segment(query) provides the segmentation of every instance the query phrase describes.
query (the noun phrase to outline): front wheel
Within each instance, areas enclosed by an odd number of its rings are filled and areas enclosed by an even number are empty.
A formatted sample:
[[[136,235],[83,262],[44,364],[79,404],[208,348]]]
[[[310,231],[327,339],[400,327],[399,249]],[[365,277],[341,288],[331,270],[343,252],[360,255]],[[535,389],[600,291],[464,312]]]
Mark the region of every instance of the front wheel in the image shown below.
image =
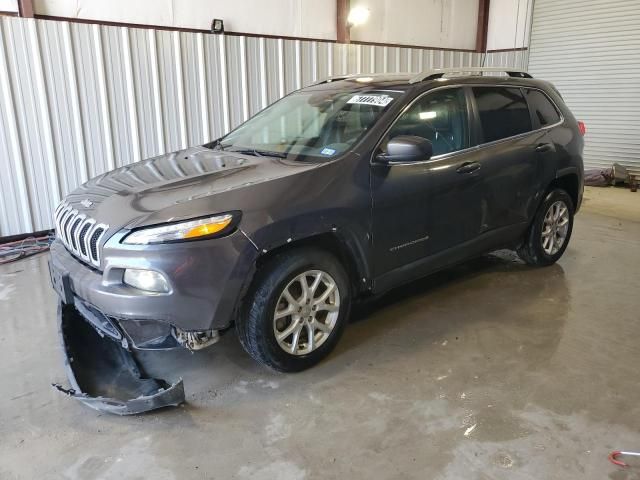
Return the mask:
[[[572,232],[574,217],[574,206],[570,196],[564,190],[556,189],[549,193],[541,205],[524,239],[523,243],[518,249],[517,254],[528,264],[538,266],[546,266],[555,263],[563,254],[569,242]]]
[[[236,330],[242,346],[255,360],[278,371],[291,372],[307,369],[326,357],[336,344],[346,324],[350,308],[350,287],[347,275],[338,260],[330,254],[317,249],[305,248],[282,253],[271,259],[259,270],[253,285],[244,302],[241,316],[236,323]]]

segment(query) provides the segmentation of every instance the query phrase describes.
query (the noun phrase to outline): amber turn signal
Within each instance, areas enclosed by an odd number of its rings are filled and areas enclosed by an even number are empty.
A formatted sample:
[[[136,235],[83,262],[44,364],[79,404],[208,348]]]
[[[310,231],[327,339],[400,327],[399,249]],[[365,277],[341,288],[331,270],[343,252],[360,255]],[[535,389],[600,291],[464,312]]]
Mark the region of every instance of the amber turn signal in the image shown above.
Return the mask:
[[[232,216],[225,216],[222,220],[205,224],[199,225],[189,230],[184,233],[183,238],[188,239],[197,238],[203,236],[211,235],[219,232],[223,230],[230,224],[232,220]]]

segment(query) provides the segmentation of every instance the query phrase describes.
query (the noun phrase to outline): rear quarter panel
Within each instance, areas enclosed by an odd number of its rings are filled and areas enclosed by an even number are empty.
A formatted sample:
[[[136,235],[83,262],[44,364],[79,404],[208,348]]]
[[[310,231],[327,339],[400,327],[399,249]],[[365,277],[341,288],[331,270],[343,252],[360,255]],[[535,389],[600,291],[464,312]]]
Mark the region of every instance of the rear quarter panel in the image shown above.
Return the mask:
[[[585,139],[580,133],[578,126],[578,122],[573,113],[566,104],[557,89],[550,82],[541,82],[545,91],[552,99],[560,109],[565,121],[561,125],[550,130],[549,134],[557,149],[557,163],[555,173],[555,177],[561,177],[565,175],[576,175],[578,179],[578,203],[576,206],[576,211],[579,209],[582,197],[584,182],[584,175],[583,152]]]

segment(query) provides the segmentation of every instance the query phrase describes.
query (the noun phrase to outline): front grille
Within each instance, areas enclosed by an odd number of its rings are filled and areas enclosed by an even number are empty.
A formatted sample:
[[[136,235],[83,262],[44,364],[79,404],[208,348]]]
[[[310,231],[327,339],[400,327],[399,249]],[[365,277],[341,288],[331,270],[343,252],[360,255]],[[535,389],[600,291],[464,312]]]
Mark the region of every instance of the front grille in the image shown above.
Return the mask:
[[[87,262],[100,267],[100,256],[99,243],[109,226],[104,224],[98,224],[96,220],[80,213],[67,203],[63,202],[56,208],[55,217],[56,233],[69,251]]]

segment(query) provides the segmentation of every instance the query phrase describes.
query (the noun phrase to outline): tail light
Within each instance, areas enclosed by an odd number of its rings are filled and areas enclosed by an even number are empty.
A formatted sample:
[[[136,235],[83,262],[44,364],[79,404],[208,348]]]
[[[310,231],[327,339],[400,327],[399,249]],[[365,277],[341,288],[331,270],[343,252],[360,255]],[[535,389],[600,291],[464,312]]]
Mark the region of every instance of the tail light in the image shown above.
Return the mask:
[[[586,133],[586,126],[584,122],[580,121],[578,121],[578,128],[581,135],[584,136]]]

